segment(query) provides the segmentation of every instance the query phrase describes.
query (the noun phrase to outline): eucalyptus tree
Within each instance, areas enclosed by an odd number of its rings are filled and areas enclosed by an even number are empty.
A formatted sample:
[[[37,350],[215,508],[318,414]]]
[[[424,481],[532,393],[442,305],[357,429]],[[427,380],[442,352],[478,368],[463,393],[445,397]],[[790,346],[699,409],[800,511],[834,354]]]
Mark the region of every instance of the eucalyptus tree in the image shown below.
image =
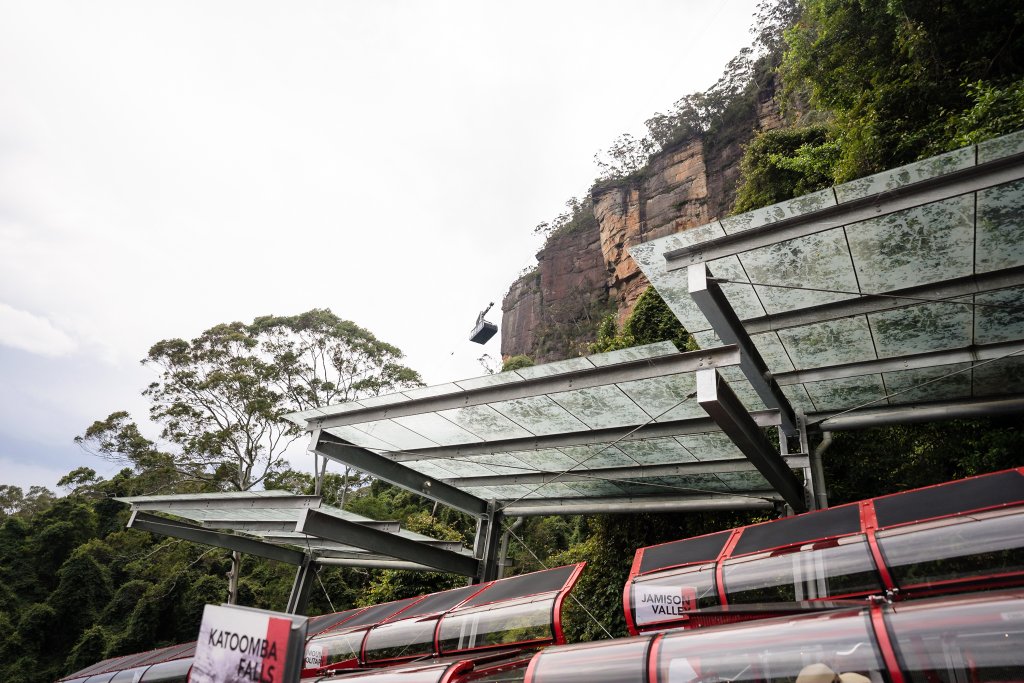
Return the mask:
[[[286,413],[420,385],[420,375],[400,362],[404,356],[398,348],[376,338],[371,332],[324,309],[316,309],[294,316],[263,316],[248,324],[233,322],[214,326],[192,340],[168,339],[155,343],[141,363],[156,370],[159,377],[142,392],[150,401],[149,418],[160,427],[161,448],[144,436],[123,410],[93,424],[77,441],[92,452],[143,471],[153,467],[175,471],[180,485],[195,482],[212,489],[244,491],[257,487],[285,467],[285,452],[302,434],[300,428],[282,418]],[[235,553],[230,574],[230,602],[236,601],[239,558]]]

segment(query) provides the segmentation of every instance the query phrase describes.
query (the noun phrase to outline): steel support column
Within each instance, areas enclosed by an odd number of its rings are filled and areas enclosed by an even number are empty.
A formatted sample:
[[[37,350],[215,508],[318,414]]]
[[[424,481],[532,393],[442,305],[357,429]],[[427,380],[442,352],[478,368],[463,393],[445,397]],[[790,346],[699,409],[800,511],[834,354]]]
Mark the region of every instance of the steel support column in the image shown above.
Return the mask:
[[[688,286],[690,295],[723,343],[736,345],[741,349],[740,367],[752,387],[768,408],[779,409],[783,430],[787,436],[795,436],[798,432],[794,410],[732,308],[717,282],[711,279],[706,264],[698,263],[688,269]]]
[[[478,528],[478,535],[475,545],[475,551],[480,561],[480,568],[477,576],[478,582],[487,582],[497,579],[499,574],[499,548],[501,537],[504,514],[495,501],[491,500],[488,504],[488,511],[486,516],[481,519],[481,524]]]
[[[316,571],[316,563],[307,555],[297,570],[295,578],[285,611],[291,614],[301,615],[305,613],[308,601]]]
[[[715,368],[696,372],[698,402],[769,482],[795,510],[807,510],[802,487],[783,458],[774,448],[726,382]]]

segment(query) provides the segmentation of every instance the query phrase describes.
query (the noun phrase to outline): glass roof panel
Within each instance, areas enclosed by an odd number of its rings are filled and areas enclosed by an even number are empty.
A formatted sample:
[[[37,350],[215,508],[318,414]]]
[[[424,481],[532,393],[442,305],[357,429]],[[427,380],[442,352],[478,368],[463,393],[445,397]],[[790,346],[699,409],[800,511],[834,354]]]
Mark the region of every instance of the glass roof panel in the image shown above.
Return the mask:
[[[513,475],[524,474],[530,471],[529,467],[517,459],[507,454],[486,454],[474,456],[461,457],[459,467],[464,462],[468,462],[481,465],[490,469],[494,474],[503,475]]]
[[[804,386],[817,411],[840,410],[879,400],[870,407],[885,407],[889,403],[884,399],[886,393],[880,373],[853,377],[826,380],[805,383]]]
[[[777,372],[793,371],[794,367],[784,346],[778,336],[777,332],[772,331],[759,334],[751,335],[751,340],[766,363]]]
[[[494,409],[514,422],[523,426],[535,435],[543,435],[587,430],[587,426],[564,408],[553,401],[550,397],[542,395],[509,400],[490,404]]]
[[[834,187],[839,203],[863,198],[876,194],[884,193],[910,184],[942,175],[974,165],[975,152],[973,147],[966,147],[961,149],[861,178]]]
[[[830,320],[798,327],[779,330],[778,334],[795,366],[799,369],[809,369],[877,359],[869,327],[865,315],[835,320]]]
[[[610,481],[595,480],[585,481],[571,481],[567,482],[568,487],[574,490],[583,496],[590,497],[610,497],[621,496],[625,494],[625,490],[621,487]]]
[[[392,420],[379,420],[352,425],[354,428],[382,441],[393,445],[402,450],[411,450],[434,447],[439,444]]]
[[[975,295],[976,304],[983,304],[975,307],[975,342],[981,344],[1019,340],[1024,339],[1024,286]]]
[[[649,481],[671,490],[676,494],[697,495],[709,492],[726,492],[730,490],[728,486],[714,474],[708,473],[704,474],[692,474],[653,478]]]
[[[502,385],[523,381],[523,379],[516,371],[508,371],[459,381],[455,383],[463,390],[469,390]]]
[[[612,428],[640,424],[651,418],[617,387],[605,385],[595,387],[550,394],[552,399],[592,429]]]
[[[449,461],[445,459],[434,459],[430,460],[420,460],[407,462],[403,463],[408,467],[417,471],[427,476],[438,479],[449,479],[458,476],[466,476],[457,473],[454,469],[451,469]]]
[[[480,405],[440,411],[436,414],[444,417],[474,435],[477,439],[486,441],[519,438],[531,436],[529,432],[502,415],[488,405]]]
[[[730,234],[747,230],[777,222],[785,219],[819,210],[836,204],[836,197],[831,187],[823,190],[735,216],[729,217],[721,220],[722,225],[726,232]]]
[[[846,231],[861,287],[864,292],[883,292],[894,289],[932,283],[973,274],[974,236],[974,196],[969,194],[849,225]]]
[[[1018,131],[1001,137],[988,140],[978,144],[977,159],[979,164],[1002,158],[1024,152],[1024,131]]]
[[[739,258],[751,281],[759,283],[781,283],[814,289],[857,291],[857,281],[845,235],[841,227],[827,231],[779,243],[740,254]],[[765,311],[769,314],[791,311],[795,307],[803,308],[851,298],[856,295],[773,287],[755,287]],[[815,253],[815,259],[807,259],[807,253]]]
[[[1024,243],[1020,238],[1020,226],[1024,224],[1024,180],[994,187],[977,193],[977,233],[976,237],[975,270],[980,273],[1024,265]]]
[[[596,367],[603,367],[617,363],[654,358],[677,353],[679,351],[671,341],[664,341],[642,346],[623,349],[587,356],[588,360]]]
[[[743,471],[739,472],[732,472],[718,473],[717,476],[724,484],[734,491],[771,490],[771,486],[761,473],[756,471]]]
[[[691,373],[686,373],[620,383],[617,387],[648,415],[661,422],[699,417],[705,417],[706,413],[700,407],[696,400],[687,400],[688,395],[695,391],[695,376]]]
[[[371,449],[391,451],[398,449],[395,445],[376,436],[367,433],[351,425],[345,425],[343,426],[331,427],[325,430],[329,433],[355,445]]]
[[[974,395],[978,397],[995,396],[1019,392],[1021,386],[1024,386],[1024,357],[1018,355],[979,365],[972,370],[973,378]]]
[[[617,444],[617,448],[637,462],[642,465],[655,465],[690,462],[694,462],[698,460],[676,440],[670,437],[662,438],[624,441]]]
[[[428,435],[431,440],[443,446],[451,446],[475,442],[479,440],[475,435],[462,428],[450,420],[436,413],[423,413],[419,414],[391,418],[397,423],[418,434]]]
[[[951,399],[970,394],[972,381],[969,362],[935,367],[892,372],[882,374],[888,394],[899,394],[888,399],[892,405]],[[950,374],[964,370],[959,374]]]
[[[743,458],[745,457],[735,444],[724,433],[718,432],[701,433],[674,437],[678,442],[699,461]]]
[[[721,288],[725,292],[737,315],[742,319],[765,316],[765,310],[753,287],[749,285],[730,283],[722,283]],[[709,262],[708,267],[713,276],[727,280],[743,282],[748,282],[749,280],[738,257],[730,256]]]
[[[526,465],[538,471],[564,471],[577,464],[577,461],[556,448],[545,448],[533,451],[516,451],[510,454]]]
[[[574,371],[585,370],[595,367],[588,359],[582,357],[578,357],[561,361],[521,368],[515,371],[525,379],[531,379],[541,377],[557,375]]]
[[[580,471],[591,469],[602,469],[616,467],[624,467],[635,466],[637,463],[617,448],[606,444],[598,446],[585,445],[560,447],[559,451],[578,462],[578,466],[573,470]]]
[[[883,358],[965,347],[972,343],[973,331],[974,306],[954,303],[929,303],[870,314],[868,318],[878,355]]]

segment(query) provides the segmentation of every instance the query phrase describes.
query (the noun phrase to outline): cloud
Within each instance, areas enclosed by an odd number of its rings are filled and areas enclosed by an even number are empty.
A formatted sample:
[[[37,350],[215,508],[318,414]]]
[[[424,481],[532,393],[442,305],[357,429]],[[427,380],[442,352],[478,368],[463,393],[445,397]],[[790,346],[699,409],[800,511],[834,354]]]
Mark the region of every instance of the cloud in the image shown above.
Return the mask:
[[[0,344],[23,350],[38,355],[56,357],[68,355],[76,349],[76,343],[71,337],[56,327],[47,319],[12,307],[0,302]]]

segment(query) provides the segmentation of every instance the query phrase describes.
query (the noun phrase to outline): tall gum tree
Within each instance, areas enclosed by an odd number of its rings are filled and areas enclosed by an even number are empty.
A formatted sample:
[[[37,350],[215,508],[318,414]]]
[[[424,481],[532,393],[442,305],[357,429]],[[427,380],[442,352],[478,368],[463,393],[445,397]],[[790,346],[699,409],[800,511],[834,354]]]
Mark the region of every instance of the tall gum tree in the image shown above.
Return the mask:
[[[294,316],[263,316],[248,324],[238,322],[216,325],[192,340],[170,339],[155,343],[142,363],[157,370],[158,378],[143,393],[150,401],[150,418],[161,427],[160,436],[169,446],[161,451],[141,436],[137,427],[122,411],[94,424],[78,442],[88,449],[110,459],[126,461],[141,470],[155,460],[168,464],[186,480],[198,480],[218,490],[246,491],[259,486],[284,467],[284,453],[301,435],[301,430],[281,417],[286,413],[422,385],[419,374],[401,363],[402,351],[376,338],[371,332],[324,309],[316,309]],[[229,602],[236,602],[240,556],[235,552],[229,577]]]

